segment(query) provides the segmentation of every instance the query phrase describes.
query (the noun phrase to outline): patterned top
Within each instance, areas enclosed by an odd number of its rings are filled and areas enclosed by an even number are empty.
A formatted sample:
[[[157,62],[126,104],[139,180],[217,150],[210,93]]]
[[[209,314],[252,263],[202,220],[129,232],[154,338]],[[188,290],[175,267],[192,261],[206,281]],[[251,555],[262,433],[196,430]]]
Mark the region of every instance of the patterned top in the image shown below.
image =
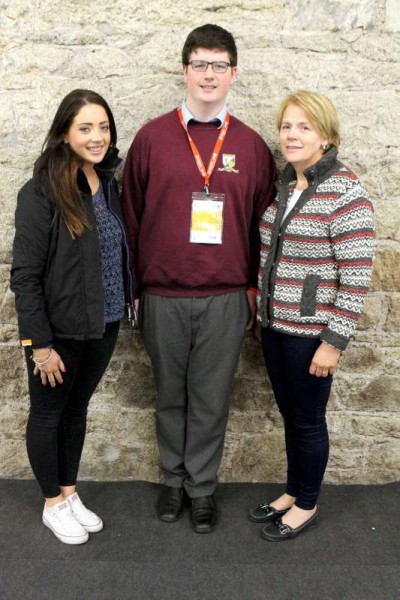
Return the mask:
[[[93,197],[93,205],[99,236],[101,254],[103,287],[105,303],[105,323],[119,321],[124,315],[124,292],[122,262],[122,235],[121,228],[116,218],[110,210],[108,209],[104,194],[103,186],[100,184],[99,188]]]
[[[371,274],[374,240],[373,207],[363,186],[355,174],[347,167],[337,160],[337,149],[331,149],[314,165],[305,171],[309,185],[287,216],[282,220],[288,199],[296,184],[296,174],[291,164],[287,165],[277,185],[278,191],[275,200],[265,212],[260,223],[261,249],[258,301],[258,320],[266,327],[295,336],[317,337],[341,350],[345,349],[356,327],[368,289]]]

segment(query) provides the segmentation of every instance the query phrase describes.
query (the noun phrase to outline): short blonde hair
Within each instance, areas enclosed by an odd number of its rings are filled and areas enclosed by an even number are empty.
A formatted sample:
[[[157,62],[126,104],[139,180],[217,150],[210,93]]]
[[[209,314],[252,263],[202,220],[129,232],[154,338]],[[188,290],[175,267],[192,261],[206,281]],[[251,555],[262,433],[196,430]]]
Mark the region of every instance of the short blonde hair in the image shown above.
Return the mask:
[[[319,132],[323,137],[328,139],[329,146],[338,148],[340,144],[339,123],[337,112],[335,107],[331,101],[324,95],[310,91],[300,90],[287,96],[281,103],[278,108],[276,115],[276,123],[279,130],[281,127],[284,113],[289,105],[295,105],[302,109],[306,114],[311,123]]]

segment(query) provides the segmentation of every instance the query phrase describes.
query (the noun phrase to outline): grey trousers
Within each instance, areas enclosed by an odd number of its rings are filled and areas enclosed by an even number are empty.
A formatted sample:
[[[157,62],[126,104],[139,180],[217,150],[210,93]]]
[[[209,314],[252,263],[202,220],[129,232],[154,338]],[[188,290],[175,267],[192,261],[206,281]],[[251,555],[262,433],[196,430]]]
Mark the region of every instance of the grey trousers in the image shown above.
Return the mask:
[[[212,494],[216,488],[218,468],[220,464],[229,409],[229,399],[249,314],[246,290],[233,293],[199,298],[174,298],[144,294],[141,302],[140,321],[144,343],[153,365],[157,391],[156,408],[156,428],[162,468],[164,472],[166,486],[183,487],[191,498]]]

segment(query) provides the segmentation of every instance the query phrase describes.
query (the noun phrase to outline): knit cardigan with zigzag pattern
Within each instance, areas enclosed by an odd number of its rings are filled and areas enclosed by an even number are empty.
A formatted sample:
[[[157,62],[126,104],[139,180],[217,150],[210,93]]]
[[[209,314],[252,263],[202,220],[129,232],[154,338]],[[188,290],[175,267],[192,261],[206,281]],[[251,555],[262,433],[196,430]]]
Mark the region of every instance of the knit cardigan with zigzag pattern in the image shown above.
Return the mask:
[[[258,318],[263,326],[291,335],[306,337],[317,337],[341,350],[345,349],[354,330],[362,310],[371,275],[374,239],[373,207],[362,184],[354,172],[337,160],[337,149],[331,149],[314,165],[305,171],[309,186],[304,190],[292,211],[282,220],[287,202],[296,182],[296,176],[292,165],[288,164],[277,184],[278,191],[274,201],[265,212],[260,223],[261,247],[261,257],[259,275]]]

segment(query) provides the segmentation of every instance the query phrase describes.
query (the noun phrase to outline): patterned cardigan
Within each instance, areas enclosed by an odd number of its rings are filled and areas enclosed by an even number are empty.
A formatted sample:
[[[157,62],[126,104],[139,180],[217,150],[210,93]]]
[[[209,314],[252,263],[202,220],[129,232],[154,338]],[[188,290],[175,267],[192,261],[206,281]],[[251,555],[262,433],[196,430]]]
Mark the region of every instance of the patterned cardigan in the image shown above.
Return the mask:
[[[301,195],[291,212],[282,220],[287,202],[296,182],[296,176],[292,165],[288,164],[277,184],[278,191],[275,199],[262,216],[260,227],[261,243],[258,301],[258,319],[263,326],[291,335],[306,337],[316,337],[341,350],[345,349],[356,327],[368,289],[371,274],[374,240],[373,207],[363,186],[355,174],[347,167],[337,160],[337,150],[332,148],[317,163],[305,171],[309,186]]]

